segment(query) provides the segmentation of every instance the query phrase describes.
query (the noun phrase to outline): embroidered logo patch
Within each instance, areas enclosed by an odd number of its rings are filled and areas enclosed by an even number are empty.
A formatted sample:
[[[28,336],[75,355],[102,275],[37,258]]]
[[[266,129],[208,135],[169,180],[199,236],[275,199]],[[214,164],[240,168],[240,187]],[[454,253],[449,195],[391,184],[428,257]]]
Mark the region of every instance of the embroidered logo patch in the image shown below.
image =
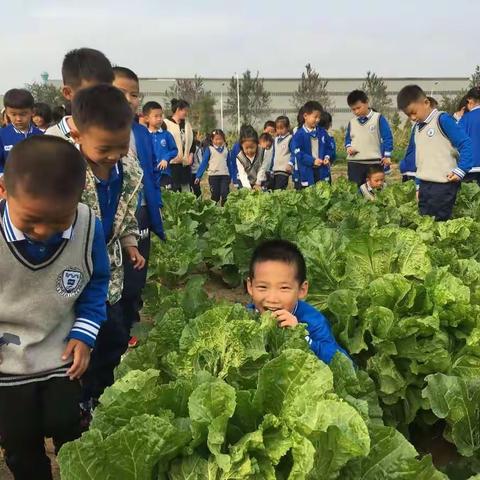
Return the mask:
[[[370,132],[374,132],[376,128],[376,125],[372,124],[369,128]]]
[[[427,132],[427,136],[429,137],[433,137],[435,133],[435,129],[434,128],[430,128]]]
[[[65,297],[71,297],[76,296],[79,292],[82,285],[83,275],[81,271],[76,268],[68,267],[59,274],[57,278],[56,287],[57,293]]]
[[[10,151],[13,147],[13,145],[5,145],[4,147],[4,151]]]
[[[160,142],[160,143],[162,147],[166,147],[167,143],[165,139],[162,139]]]

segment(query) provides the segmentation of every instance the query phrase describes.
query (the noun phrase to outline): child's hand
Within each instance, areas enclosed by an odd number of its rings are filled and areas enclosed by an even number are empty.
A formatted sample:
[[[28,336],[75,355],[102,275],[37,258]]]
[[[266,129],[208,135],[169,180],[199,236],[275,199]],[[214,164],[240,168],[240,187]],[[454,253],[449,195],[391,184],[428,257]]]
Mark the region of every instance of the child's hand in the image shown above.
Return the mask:
[[[450,172],[447,176],[448,181],[451,182],[457,182],[461,181],[461,178],[459,176],[452,172]]]
[[[157,168],[159,170],[165,170],[168,166],[168,162],[165,160],[161,160],[158,165]]]
[[[197,185],[200,184],[200,179],[198,178],[196,178],[194,182],[196,186]]]
[[[323,164],[324,166],[328,166],[330,165],[330,161],[328,158],[323,160]]]
[[[286,173],[291,174],[292,172],[292,167],[289,163],[286,167]]]
[[[381,161],[381,164],[384,166],[390,166],[392,163],[391,158],[387,157],[383,157]]]
[[[140,253],[137,247],[133,246],[129,246],[125,248],[130,260],[133,264],[134,269],[139,270],[140,270],[144,267],[146,262],[145,259]]]
[[[318,158],[314,160],[314,167],[318,167],[322,165],[323,164],[323,160]]]
[[[262,190],[261,185],[257,184],[254,185],[254,190],[259,191],[261,191]]]
[[[273,315],[276,319],[279,327],[285,328],[286,327],[294,327],[298,325],[298,321],[296,317],[291,313],[285,309],[281,309],[273,312]]]
[[[355,156],[358,152],[357,150],[352,147],[348,147],[347,150],[347,154],[350,156]]]
[[[67,374],[71,380],[79,379],[87,369],[90,361],[90,347],[81,341],[76,339],[70,339],[62,355],[62,360],[65,361],[72,356],[73,360],[73,364],[67,372]]]
[[[191,152],[188,157],[187,165],[190,166],[193,164],[193,155]]]

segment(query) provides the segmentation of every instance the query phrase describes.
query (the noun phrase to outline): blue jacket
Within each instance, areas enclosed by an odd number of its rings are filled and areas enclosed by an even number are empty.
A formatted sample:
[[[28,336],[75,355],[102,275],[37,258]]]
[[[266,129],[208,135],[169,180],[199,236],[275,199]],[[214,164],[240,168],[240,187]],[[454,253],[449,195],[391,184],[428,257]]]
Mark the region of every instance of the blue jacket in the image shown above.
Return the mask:
[[[156,132],[149,132],[152,138],[155,158],[155,167],[154,171],[157,182],[158,183],[162,175],[171,176],[170,161],[178,155],[178,150],[173,136],[168,130],[160,130]],[[166,160],[169,164],[166,170],[158,170],[157,166],[162,160]]]
[[[460,120],[458,124],[462,127],[470,138],[472,142],[473,158],[473,167],[469,172],[476,173],[480,172],[480,107],[476,107],[469,112],[464,114]]]
[[[399,166],[400,168],[400,172],[404,175],[415,177],[416,168],[415,159],[415,146],[414,137],[415,129],[413,126],[411,133],[408,146],[404,158],[400,162]]]
[[[156,182],[154,170],[156,164],[153,149],[152,139],[149,132],[144,126],[134,122],[132,125],[132,130],[134,135],[138,159],[143,172],[143,194],[145,197],[150,223],[149,227],[160,239],[165,239],[160,209],[163,205],[160,189]]]
[[[29,129],[26,133],[21,132],[14,127],[13,124],[10,124],[5,127],[0,129],[0,173],[3,173],[4,171],[5,162],[8,156],[9,151],[13,148],[13,146],[25,139],[33,135],[42,135],[44,132],[39,129],[32,124]]]
[[[314,175],[314,162],[316,158],[324,159],[327,155],[330,157],[332,152],[330,138],[325,129],[318,127],[312,132],[308,132],[305,126],[298,129],[293,137],[291,146],[295,159],[295,169],[297,173],[294,178],[298,175],[298,179],[302,186],[309,186],[315,184]],[[320,170],[320,179],[326,179],[330,177],[330,166],[315,167]],[[311,145],[311,136],[318,136],[319,152],[312,152]]]
[[[241,150],[241,146],[239,142],[236,142],[232,147],[232,148],[229,153],[228,161],[230,165],[229,170],[231,173],[231,179],[234,184],[238,186],[239,185],[238,176],[238,171],[236,161],[237,157]]]

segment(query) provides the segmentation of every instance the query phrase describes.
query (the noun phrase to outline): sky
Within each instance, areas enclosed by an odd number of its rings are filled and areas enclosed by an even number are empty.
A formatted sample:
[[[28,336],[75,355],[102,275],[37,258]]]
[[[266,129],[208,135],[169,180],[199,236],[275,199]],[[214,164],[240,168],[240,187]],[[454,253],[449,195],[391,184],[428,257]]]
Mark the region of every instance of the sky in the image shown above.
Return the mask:
[[[47,70],[51,79],[60,77],[62,59],[67,50],[86,46],[102,50],[114,64],[131,67],[140,77],[180,77],[198,75],[205,77],[228,77],[248,69],[259,72],[262,77],[299,77],[306,63],[310,63],[324,77],[361,77],[369,70],[385,77],[394,76],[411,77],[470,76],[479,60],[480,29],[474,24],[480,16],[480,0],[434,0],[420,2],[411,0],[315,0],[241,0],[237,1],[189,0],[172,1],[134,0],[61,0],[2,0],[1,10],[2,26],[0,30],[0,92],[40,79],[40,73]]]

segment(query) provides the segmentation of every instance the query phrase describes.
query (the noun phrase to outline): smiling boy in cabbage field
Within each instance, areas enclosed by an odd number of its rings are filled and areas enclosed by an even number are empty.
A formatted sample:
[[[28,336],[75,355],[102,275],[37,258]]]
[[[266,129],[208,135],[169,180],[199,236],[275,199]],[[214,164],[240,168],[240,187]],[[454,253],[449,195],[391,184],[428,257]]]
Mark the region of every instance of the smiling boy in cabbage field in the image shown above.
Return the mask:
[[[332,333],[327,318],[320,312],[304,301],[308,293],[307,269],[304,257],[296,245],[284,240],[269,240],[258,246],[252,255],[247,283],[247,290],[252,299],[252,303],[247,308],[254,309],[260,313],[271,311],[281,328],[294,327],[300,323],[305,323],[308,333],[307,341],[311,349],[319,359],[328,364],[338,351],[349,357],[346,351],[339,346]]]

